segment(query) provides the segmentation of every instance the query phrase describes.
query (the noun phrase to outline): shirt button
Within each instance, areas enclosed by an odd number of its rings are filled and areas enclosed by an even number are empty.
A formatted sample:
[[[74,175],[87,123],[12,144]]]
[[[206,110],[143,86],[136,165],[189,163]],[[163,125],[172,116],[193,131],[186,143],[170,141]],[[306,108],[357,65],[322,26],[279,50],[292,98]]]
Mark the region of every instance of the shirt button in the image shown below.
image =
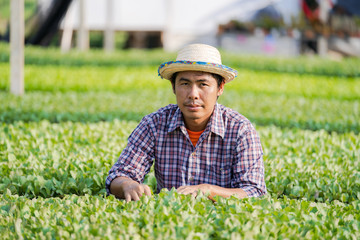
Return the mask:
[[[190,155],[195,156],[196,154],[196,152],[194,152]]]
[[[194,177],[192,176],[190,176],[189,179],[189,181],[194,181]]]

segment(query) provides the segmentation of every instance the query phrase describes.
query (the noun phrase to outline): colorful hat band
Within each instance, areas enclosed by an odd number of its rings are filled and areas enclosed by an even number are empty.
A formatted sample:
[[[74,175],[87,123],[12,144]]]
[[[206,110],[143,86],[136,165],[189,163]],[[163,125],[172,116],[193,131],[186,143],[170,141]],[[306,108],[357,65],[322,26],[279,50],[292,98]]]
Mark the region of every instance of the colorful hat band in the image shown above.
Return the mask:
[[[162,77],[160,73],[160,71],[162,68],[167,66],[171,64],[175,64],[177,63],[182,64],[193,65],[193,64],[197,65],[208,66],[212,66],[216,68],[223,69],[234,73],[236,78],[238,74],[237,70],[235,70],[227,66],[220,64],[212,63],[208,62],[194,61],[190,61],[180,60],[178,61],[172,61],[166,62],[160,65],[158,69],[158,75]]]

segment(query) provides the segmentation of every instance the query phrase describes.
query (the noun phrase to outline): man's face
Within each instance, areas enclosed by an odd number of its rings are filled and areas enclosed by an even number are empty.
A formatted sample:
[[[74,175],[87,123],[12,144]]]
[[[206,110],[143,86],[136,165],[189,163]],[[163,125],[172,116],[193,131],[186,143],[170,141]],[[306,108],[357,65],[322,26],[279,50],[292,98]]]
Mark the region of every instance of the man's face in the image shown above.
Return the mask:
[[[179,107],[182,112],[186,126],[190,125],[194,126],[198,125],[204,128],[210,117],[214,109],[217,99],[223,92],[224,84],[219,87],[217,81],[210,73],[195,71],[187,71],[183,72],[179,72],[176,77],[175,82],[175,87],[174,92],[176,96],[177,103]],[[198,129],[189,129],[192,130],[200,130]]]

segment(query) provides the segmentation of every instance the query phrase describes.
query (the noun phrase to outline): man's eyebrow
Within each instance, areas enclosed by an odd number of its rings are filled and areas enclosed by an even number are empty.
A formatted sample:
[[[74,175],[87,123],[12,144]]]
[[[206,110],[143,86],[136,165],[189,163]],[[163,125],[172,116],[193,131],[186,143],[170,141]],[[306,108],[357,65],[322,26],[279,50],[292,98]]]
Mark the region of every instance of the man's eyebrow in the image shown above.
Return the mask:
[[[181,81],[191,82],[192,81],[186,78],[182,77],[178,80]],[[209,82],[209,80],[207,79],[200,79],[196,80],[196,82]]]
[[[182,77],[178,80],[181,81],[186,81],[190,82],[190,80],[186,78]]]
[[[209,82],[209,80],[207,79],[200,79],[196,80],[196,82]]]

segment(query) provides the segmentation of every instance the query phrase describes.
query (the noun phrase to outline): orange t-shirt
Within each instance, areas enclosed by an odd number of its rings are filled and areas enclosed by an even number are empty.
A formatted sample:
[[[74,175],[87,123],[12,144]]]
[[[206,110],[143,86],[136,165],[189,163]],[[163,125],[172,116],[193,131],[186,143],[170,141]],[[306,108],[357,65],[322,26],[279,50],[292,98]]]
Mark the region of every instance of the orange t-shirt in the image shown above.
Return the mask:
[[[204,131],[205,130],[194,132],[196,131],[191,131],[187,129],[187,131],[189,135],[191,141],[194,146],[196,146],[197,143],[199,138]]]

